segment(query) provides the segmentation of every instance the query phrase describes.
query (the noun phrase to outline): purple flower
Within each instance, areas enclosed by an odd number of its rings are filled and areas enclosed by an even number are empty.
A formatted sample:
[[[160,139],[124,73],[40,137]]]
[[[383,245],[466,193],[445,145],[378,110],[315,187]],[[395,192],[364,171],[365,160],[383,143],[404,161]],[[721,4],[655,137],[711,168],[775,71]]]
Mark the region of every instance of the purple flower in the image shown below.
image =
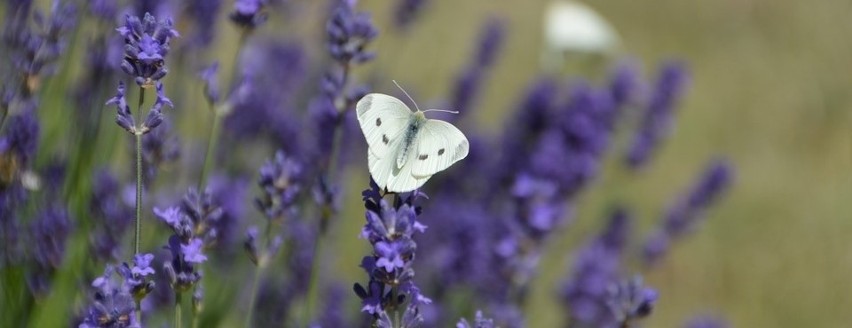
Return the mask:
[[[705,170],[687,194],[680,197],[668,210],[665,214],[660,225],[645,242],[643,257],[647,265],[653,265],[666,253],[672,241],[679,238],[688,233],[698,224],[704,210],[713,204],[728,188],[734,178],[734,168],[724,160],[714,160],[708,164]]]
[[[267,15],[262,11],[267,1],[261,0],[236,0],[234,6],[234,10],[229,17],[233,23],[243,28],[249,29],[253,29],[263,24],[267,19]]]
[[[477,311],[475,317],[473,324],[470,324],[467,320],[463,318],[456,324],[456,328],[495,328],[494,320],[485,317],[481,311]]]
[[[106,105],[116,105],[117,110],[116,123],[131,134],[135,134],[136,132],[135,122],[129,106],[126,100],[126,89],[125,84],[120,80],[117,89],[117,94],[106,102]]]
[[[219,219],[212,223],[217,232],[217,240],[215,244],[223,246],[215,248],[215,251],[221,251],[228,254],[234,250],[232,247],[237,240],[240,227],[247,210],[249,181],[243,178],[230,178],[219,175],[215,175],[210,178],[208,186],[211,194],[211,201],[216,204],[222,209],[222,213]]]
[[[49,281],[54,272],[60,268],[65,255],[65,245],[72,227],[72,222],[66,209],[55,205],[51,205],[40,212],[30,226],[30,238],[29,243],[35,263],[35,269],[28,278],[28,283],[33,294],[39,296],[43,295],[49,291]]]
[[[166,75],[168,71],[165,65],[165,57],[169,50],[169,42],[171,38],[179,36],[177,31],[172,28],[173,24],[171,20],[167,19],[159,22],[150,13],[146,13],[141,21],[137,16],[126,15],[124,25],[116,29],[125,41],[125,55],[121,67],[126,73],[134,77],[137,84],[144,88],[152,87],[155,83]]]
[[[152,275],[155,273],[154,269],[150,266],[152,261],[154,258],[154,254],[135,254],[134,257],[134,265],[131,269],[132,275],[145,276]]]
[[[636,321],[650,315],[658,298],[658,293],[654,289],[644,286],[641,277],[637,276],[632,279],[626,280],[610,287],[609,294],[607,302],[614,316],[615,320],[623,326],[631,326]]]
[[[187,45],[193,47],[202,48],[206,48],[211,44],[215,37],[217,19],[222,4],[222,0],[191,0],[186,2],[184,12],[187,17],[192,20],[194,30],[188,38]]]
[[[296,200],[302,189],[301,183],[304,178],[302,165],[295,159],[286,155],[283,151],[278,151],[275,155],[274,159],[266,162],[260,169],[260,177],[258,183],[264,193],[256,199],[256,205],[270,221],[281,221],[285,216],[294,214]]]
[[[189,244],[182,244],[180,246],[184,261],[190,263],[194,263],[199,264],[204,262],[208,259],[203,253],[203,245],[204,243],[201,239],[195,238],[190,240]]]
[[[172,260],[164,265],[164,271],[173,290],[180,292],[184,292],[190,290],[201,279],[202,275],[193,265],[193,263],[202,263],[206,258],[201,252],[202,243],[195,243],[196,248],[189,244],[184,244],[177,235],[172,235],[169,239],[168,244],[168,248],[172,256]],[[187,255],[191,256],[192,263],[184,257]],[[198,239],[193,239],[193,241],[200,240]]]
[[[668,134],[674,119],[674,113],[677,102],[686,89],[688,80],[688,73],[683,64],[676,62],[669,62],[664,64],[660,70],[659,76],[641,122],[640,126],[633,139],[632,144],[626,156],[626,164],[632,169],[639,169],[644,166],[660,143]]]
[[[205,96],[209,104],[214,104],[218,103],[220,97],[220,93],[218,81],[218,73],[219,65],[218,61],[217,61],[203,69],[199,74],[199,78],[201,79],[204,84]]]
[[[476,98],[478,97],[483,79],[488,70],[492,67],[502,47],[505,37],[505,27],[503,21],[491,17],[485,24],[480,33],[478,45],[470,64],[463,72],[459,74],[451,93],[449,109],[458,111],[463,115],[472,109]]]
[[[40,76],[52,75],[56,70],[56,61],[65,49],[67,44],[65,36],[76,25],[77,15],[75,6],[67,2],[54,1],[49,16],[38,10],[33,11],[33,24],[28,24],[28,19],[30,15],[31,4],[24,4],[10,5],[7,9],[7,21],[4,25],[3,41],[5,46],[4,56],[11,61],[6,64],[14,68],[17,72],[18,81],[10,82],[20,87],[17,93],[25,98],[30,98],[38,89],[41,83]]]
[[[378,259],[375,266],[383,268],[388,272],[393,272],[395,269],[404,267],[404,263],[402,259],[402,252],[405,251],[406,246],[402,243],[395,243],[377,242],[374,246]]]
[[[413,280],[414,272],[412,266],[416,244],[412,238],[416,231],[423,231],[425,227],[417,222],[416,218],[420,210],[412,203],[422,195],[416,191],[404,197],[396,194],[393,206],[384,200],[378,186],[371,180],[371,187],[362,193],[366,211],[366,222],[360,234],[369,241],[373,247],[373,254],[363,257],[361,266],[370,277],[366,288],[356,282],[354,292],[362,299],[362,312],[370,313],[378,326],[395,327],[418,327],[424,321],[419,312],[418,305],[431,303],[431,300],[423,296]],[[409,300],[406,311],[400,322],[393,322],[385,311],[402,306],[402,299]],[[406,296],[397,298],[397,294]]]
[[[394,10],[394,23],[397,28],[404,29],[410,26],[410,25],[422,11],[424,7],[428,4],[429,0],[397,0]]]
[[[300,137],[306,123],[294,118],[299,117],[296,99],[306,77],[308,56],[300,45],[272,40],[265,40],[261,42],[254,42],[242,52],[240,63],[242,68],[240,84],[235,87],[226,101],[233,106],[232,115],[227,115],[224,128],[238,138],[248,138],[265,137],[270,139],[275,146],[289,153],[296,153],[300,151]]]
[[[94,16],[106,22],[112,23],[114,21],[118,11],[117,4],[114,0],[88,0],[88,6],[89,12]]]
[[[115,328],[138,327],[139,323],[136,320],[135,310],[136,310],[135,302],[131,287],[126,279],[120,284],[116,283],[113,278],[114,274],[114,269],[111,265],[107,265],[104,274],[93,281],[92,286],[96,289],[91,303],[85,311],[84,316],[79,328],[102,328],[106,327]],[[154,285],[149,285],[152,289]]]
[[[22,168],[28,168],[35,157],[38,148],[40,133],[40,125],[34,109],[30,109],[9,118],[5,135],[0,140],[0,156],[12,156],[14,161]]]
[[[564,284],[562,291],[562,300],[568,306],[572,320],[580,324],[598,327],[603,327],[613,324],[616,320],[614,314],[610,308],[611,293],[610,288],[618,283],[621,269],[621,260],[630,230],[630,219],[627,213],[622,209],[618,209],[613,212],[608,225],[602,233],[577,252],[571,274]]]
[[[363,63],[371,60],[376,54],[365,50],[368,44],[378,35],[378,31],[374,26],[368,13],[356,12],[353,4],[348,1],[336,0],[337,4],[333,10],[332,16],[326,25],[327,45],[328,50],[332,58],[344,65],[351,63]]]
[[[183,219],[183,214],[179,207],[171,207],[164,210],[161,210],[157,208],[154,208],[154,214],[162,220],[168,225],[173,228],[180,225]]]

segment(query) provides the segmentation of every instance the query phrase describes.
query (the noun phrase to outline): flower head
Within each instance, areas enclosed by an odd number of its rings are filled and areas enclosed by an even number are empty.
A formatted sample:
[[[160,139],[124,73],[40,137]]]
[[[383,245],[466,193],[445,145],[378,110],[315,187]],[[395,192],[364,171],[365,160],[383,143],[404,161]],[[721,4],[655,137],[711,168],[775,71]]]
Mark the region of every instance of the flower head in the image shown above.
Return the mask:
[[[672,241],[680,238],[695,228],[702,216],[703,211],[714,203],[728,188],[734,178],[734,168],[724,160],[714,160],[708,164],[704,171],[688,193],[679,198],[669,209],[662,218],[660,226],[656,229],[646,241],[643,251],[644,261],[648,264],[655,264],[667,251]]]
[[[374,27],[371,17],[366,13],[355,11],[354,5],[346,1],[339,1],[326,25],[327,43],[327,48],[333,59],[341,63],[361,63],[370,61],[376,54],[365,50],[366,46],[378,35],[378,30]]]
[[[668,62],[662,67],[650,100],[647,106],[639,128],[634,137],[630,148],[625,158],[627,166],[633,169],[638,169],[644,166],[658,146],[669,133],[674,118],[677,102],[686,89],[688,80],[688,73],[683,64],[676,62]]]
[[[147,12],[142,20],[136,16],[126,15],[125,24],[116,29],[123,38],[124,36],[125,46],[125,55],[121,67],[126,73],[134,77],[138,85],[146,88],[154,86],[155,82],[164,77],[168,71],[165,65],[165,57],[169,50],[170,39],[179,35],[170,19],[163,20],[158,22],[153,15]]]

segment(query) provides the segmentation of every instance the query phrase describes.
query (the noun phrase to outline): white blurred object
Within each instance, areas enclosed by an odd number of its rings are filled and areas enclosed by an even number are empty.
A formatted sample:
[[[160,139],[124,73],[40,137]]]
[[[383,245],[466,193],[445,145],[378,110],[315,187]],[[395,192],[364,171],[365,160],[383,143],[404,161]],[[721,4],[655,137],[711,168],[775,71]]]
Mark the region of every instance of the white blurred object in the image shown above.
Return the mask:
[[[584,54],[610,54],[618,47],[619,39],[617,32],[606,20],[591,8],[583,3],[567,0],[555,0],[550,3],[546,10],[544,20],[544,67],[558,67],[564,60],[565,53],[574,52]]]

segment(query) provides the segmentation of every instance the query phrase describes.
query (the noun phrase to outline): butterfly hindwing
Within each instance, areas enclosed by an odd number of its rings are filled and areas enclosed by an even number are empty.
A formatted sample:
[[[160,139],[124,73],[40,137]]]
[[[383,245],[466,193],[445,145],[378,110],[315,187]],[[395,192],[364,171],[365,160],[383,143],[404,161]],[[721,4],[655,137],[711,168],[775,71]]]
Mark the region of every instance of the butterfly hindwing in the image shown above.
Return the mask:
[[[411,175],[416,179],[430,178],[433,174],[446,169],[454,163],[466,157],[469,151],[469,142],[462,132],[457,128],[449,123],[438,120],[430,119],[423,124],[414,142],[413,149],[416,151],[412,154],[413,158],[409,159],[407,166],[411,166]]]
[[[403,103],[396,98],[386,95],[376,93],[372,93],[365,96],[356,104],[356,112],[359,123],[368,144],[370,153],[381,159],[389,156],[394,157],[395,148],[392,147],[400,137],[406,129],[412,114],[411,110]]]

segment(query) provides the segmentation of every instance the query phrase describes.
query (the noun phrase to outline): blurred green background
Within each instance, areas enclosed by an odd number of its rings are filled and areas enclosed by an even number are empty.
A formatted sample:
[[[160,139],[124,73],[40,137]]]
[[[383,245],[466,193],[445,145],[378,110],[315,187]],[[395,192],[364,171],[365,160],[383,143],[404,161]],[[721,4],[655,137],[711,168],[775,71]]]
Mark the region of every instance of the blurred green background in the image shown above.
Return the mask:
[[[661,266],[645,274],[647,282],[662,292],[656,312],[646,323],[646,327],[676,327],[696,313],[717,313],[738,327],[847,327],[852,320],[851,240],[852,186],[852,111],[850,63],[852,59],[852,2],[836,0],[812,2],[788,0],[654,1],[602,0],[589,3],[615,27],[623,42],[618,58],[629,57],[641,62],[649,78],[662,59],[679,58],[689,64],[693,85],[681,103],[675,128],[653,162],[639,177],[627,179],[619,175],[612,157],[602,177],[582,196],[576,222],[551,240],[526,313],[530,327],[552,327],[561,322],[563,311],[555,293],[571,262],[572,248],[585,242],[602,223],[606,207],[618,200],[636,208],[642,234],[655,224],[670,201],[689,185],[708,159],[720,154],[728,157],[737,169],[737,179],[730,193],[707,213],[707,220],[696,233],[679,244]],[[380,71],[414,91],[420,104],[446,97],[457,72],[467,63],[480,27],[489,16],[503,17],[507,23],[507,41],[485,85],[473,119],[486,131],[497,132],[529,82],[541,72],[542,17],[548,1],[470,0],[463,1],[433,0],[408,33],[391,32],[391,0],[361,0],[358,8],[372,12],[381,33],[371,47],[379,57],[355,72],[364,81]],[[367,179],[364,168],[352,168],[342,218],[333,226],[324,258],[331,259],[325,272],[346,283],[366,279],[358,264],[367,244],[357,237],[364,218],[359,195]],[[324,2],[293,0],[294,7],[304,12],[273,21],[259,33],[319,36]],[[208,112],[201,105],[200,90],[193,90],[177,128],[193,148],[204,141]],[[231,63],[237,34],[222,15],[217,50],[207,56]],[[602,76],[611,66],[601,65],[591,68],[566,67],[564,78]],[[125,144],[109,140],[115,160],[128,161]],[[65,132],[55,125],[56,129],[44,128],[47,148]],[[391,83],[377,86],[376,91],[390,93]],[[356,295],[347,293],[348,301],[356,312]],[[322,50],[313,49],[313,58],[325,58]],[[241,322],[242,314],[233,313],[230,322]],[[84,47],[75,46],[78,57]],[[61,302],[62,293],[51,301]],[[112,112],[103,120],[112,122]]]

